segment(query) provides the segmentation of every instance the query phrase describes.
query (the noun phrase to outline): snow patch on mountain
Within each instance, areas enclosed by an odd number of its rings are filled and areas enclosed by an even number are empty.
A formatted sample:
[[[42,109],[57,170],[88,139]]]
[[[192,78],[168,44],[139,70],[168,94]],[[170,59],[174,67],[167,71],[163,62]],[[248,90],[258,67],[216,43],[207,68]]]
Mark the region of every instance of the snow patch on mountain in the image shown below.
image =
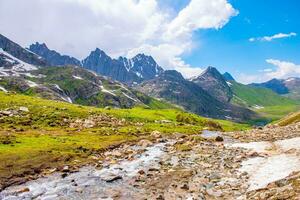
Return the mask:
[[[137,102],[138,100],[133,98],[126,94],[127,93],[122,92],[123,95],[129,99],[133,100],[133,101]]]
[[[102,92],[107,93],[111,95],[116,96],[116,94],[115,94],[111,91],[104,88],[104,86],[100,86]]]
[[[83,79],[82,77],[73,75],[73,78],[80,80],[84,80]]]
[[[0,90],[1,90],[6,93],[8,92],[4,87],[0,86]]]
[[[1,48],[0,49],[0,53],[8,57],[12,60],[16,61],[18,64],[13,66],[12,69],[13,71],[20,72],[24,71],[37,70],[38,68],[30,64],[26,63],[21,60],[20,60],[17,58],[8,53]]]

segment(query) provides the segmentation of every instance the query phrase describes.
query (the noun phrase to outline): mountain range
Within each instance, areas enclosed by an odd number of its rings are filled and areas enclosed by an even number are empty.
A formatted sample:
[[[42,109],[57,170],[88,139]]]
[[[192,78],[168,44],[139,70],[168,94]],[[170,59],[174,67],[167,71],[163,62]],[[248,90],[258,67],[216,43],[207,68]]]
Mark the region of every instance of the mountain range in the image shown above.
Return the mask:
[[[109,56],[103,51],[98,48],[91,52],[90,55],[81,61],[73,57],[62,55],[54,50],[50,50],[45,44],[36,43],[29,46],[29,50],[40,56],[44,58],[50,66],[56,66],[73,65],[82,67],[93,71],[100,75],[111,77],[112,79],[128,84],[139,83],[145,80],[151,79],[159,75],[164,71],[155,61],[151,56],[147,56],[143,54],[139,54],[134,57],[130,59],[123,57],[119,57],[118,59],[114,59]]]
[[[276,93],[282,95],[289,97],[293,99],[300,100],[300,78],[296,77],[290,77],[292,78],[282,79],[273,79],[269,81],[262,83],[257,83],[249,84],[253,86],[266,88],[270,89]]]
[[[198,76],[188,80],[175,70],[163,70],[150,55],[139,54],[132,58],[120,57],[116,59],[110,57],[103,51],[97,48],[81,61],[71,56],[63,55],[48,48],[46,44],[35,43],[27,49],[15,43],[4,36],[0,34],[0,90],[17,92],[49,99],[60,100],[78,104],[102,107],[109,106],[124,108],[131,108],[137,106],[146,106],[152,108],[180,108],[207,117],[237,121],[254,121],[261,118],[270,117],[265,108],[277,106],[287,106],[294,109],[300,102],[288,98],[290,94],[294,94],[300,90],[300,83],[298,78],[284,80],[278,80],[275,84],[271,83],[245,85],[238,83],[228,72],[221,74],[215,67],[209,67]]]

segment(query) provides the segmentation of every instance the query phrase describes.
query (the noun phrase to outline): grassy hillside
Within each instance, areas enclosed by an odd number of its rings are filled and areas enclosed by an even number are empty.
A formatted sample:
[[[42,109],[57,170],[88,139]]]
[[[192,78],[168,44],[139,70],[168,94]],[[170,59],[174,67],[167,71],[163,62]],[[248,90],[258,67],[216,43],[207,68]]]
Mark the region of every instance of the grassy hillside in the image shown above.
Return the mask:
[[[299,109],[300,105],[300,102],[279,95],[268,89],[245,85],[238,83],[233,81],[231,87],[233,91],[234,95],[233,99],[231,101],[235,104],[248,107],[257,112],[261,114],[262,117],[266,118],[267,121],[277,120],[281,118],[289,113]]]
[[[284,126],[295,123],[300,122],[300,112],[298,111],[299,112],[295,112],[288,115],[282,119],[277,122],[278,125],[283,126]]]
[[[55,168],[70,164],[75,165],[81,165],[86,163],[93,162],[93,158],[111,146],[144,138],[151,138],[152,131],[158,131],[162,134],[171,134],[175,133],[190,134],[198,134],[205,128],[229,131],[249,128],[247,125],[237,124],[231,122],[219,120],[213,120],[201,117],[178,110],[167,109],[153,110],[140,107],[129,109],[104,109],[71,104],[57,101],[52,101],[39,98],[16,94],[11,94],[0,92],[0,188],[4,186],[4,183],[8,184],[9,177],[22,177],[35,174],[46,169]]]
[[[268,89],[245,85],[236,82],[232,82],[232,84],[231,89],[232,89],[235,96],[234,95],[233,102],[234,102],[241,105],[245,105],[249,107],[260,106],[265,107],[270,106],[274,106],[292,104],[297,104],[296,101],[290,99],[279,95]]]
[[[33,71],[31,76],[10,77],[4,77],[0,79],[0,86],[9,91],[12,91],[30,96],[40,97],[51,100],[70,101],[70,100],[75,103],[88,106],[103,107],[108,106],[122,108],[131,108],[137,106],[144,106],[153,109],[175,108],[175,106],[169,103],[153,98],[129,88],[120,83],[95,74],[82,68],[68,66],[64,67],[51,67],[41,68],[37,71]]]

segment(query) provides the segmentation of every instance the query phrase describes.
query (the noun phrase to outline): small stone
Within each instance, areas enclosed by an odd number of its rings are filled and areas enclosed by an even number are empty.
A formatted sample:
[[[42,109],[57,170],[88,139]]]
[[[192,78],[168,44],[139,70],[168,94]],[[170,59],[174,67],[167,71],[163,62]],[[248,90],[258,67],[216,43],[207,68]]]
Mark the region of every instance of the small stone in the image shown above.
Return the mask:
[[[60,176],[63,178],[67,177],[69,175],[66,173],[64,173]]]
[[[208,195],[215,197],[221,197],[222,196],[222,192],[213,190],[214,189],[207,189],[206,191]]]
[[[164,197],[161,195],[160,195],[155,199],[158,200],[164,200]]]
[[[29,112],[29,109],[26,107],[20,107],[19,110],[23,112]]]
[[[185,183],[182,187],[181,185],[181,189],[188,190],[189,190],[189,186],[186,184]]]
[[[151,141],[147,140],[142,140],[140,141],[139,141],[137,145],[142,147],[145,148],[151,146],[153,143]]]
[[[31,190],[28,188],[24,188],[20,190],[16,193],[20,193],[29,192]]]
[[[63,170],[61,171],[64,172],[70,172],[69,166],[64,166]]]
[[[151,134],[152,137],[157,138],[161,138],[162,136],[160,132],[158,131],[153,131]]]
[[[111,174],[109,175],[101,178],[103,179],[103,180],[109,183],[114,182],[114,181],[124,179],[122,177],[118,175]]]
[[[215,141],[219,142],[223,142],[224,141],[223,137],[219,136],[218,135],[215,139]]]

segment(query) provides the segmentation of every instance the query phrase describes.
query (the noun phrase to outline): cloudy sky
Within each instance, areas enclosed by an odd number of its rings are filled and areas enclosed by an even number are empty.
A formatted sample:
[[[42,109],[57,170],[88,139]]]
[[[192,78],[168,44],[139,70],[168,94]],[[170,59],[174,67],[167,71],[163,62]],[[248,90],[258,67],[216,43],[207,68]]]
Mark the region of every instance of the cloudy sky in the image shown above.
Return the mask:
[[[45,42],[49,48],[56,50],[64,54],[71,55],[81,59],[85,58],[91,51],[98,47],[106,52],[112,57],[125,56],[131,57],[138,53],[151,54],[164,69],[176,69],[188,77],[198,75],[206,66],[215,66],[222,72],[229,71],[240,81],[246,83],[264,81],[273,78],[286,78],[292,76],[300,76],[300,12],[300,1],[295,0],[159,0],[9,0],[0,0],[0,33],[25,46],[35,42]]]

